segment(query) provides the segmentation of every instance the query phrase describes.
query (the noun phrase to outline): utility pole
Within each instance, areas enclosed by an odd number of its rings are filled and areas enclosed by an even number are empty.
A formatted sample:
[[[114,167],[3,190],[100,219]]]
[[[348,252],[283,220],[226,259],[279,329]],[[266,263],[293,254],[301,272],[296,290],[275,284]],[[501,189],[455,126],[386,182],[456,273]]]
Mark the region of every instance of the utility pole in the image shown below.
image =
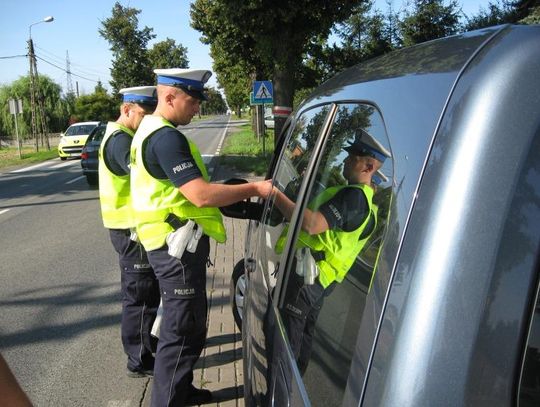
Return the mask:
[[[35,140],[35,151],[38,152],[39,151],[38,132],[37,128],[36,105],[35,79],[34,74],[34,51],[33,42],[31,38],[28,41],[28,51],[29,60],[30,68],[29,66],[30,84],[31,122],[31,126],[32,136]]]
[[[43,20],[30,24],[29,29],[28,52],[30,68],[30,89],[31,111],[31,123],[32,135],[35,139],[35,146],[36,152],[39,151],[39,138],[41,138],[41,144],[44,145],[44,138],[48,151],[50,148],[46,118],[43,104],[44,100],[40,88],[33,42],[31,36],[31,27],[34,25],[45,22],[50,22],[55,19],[51,16],[47,16]]]

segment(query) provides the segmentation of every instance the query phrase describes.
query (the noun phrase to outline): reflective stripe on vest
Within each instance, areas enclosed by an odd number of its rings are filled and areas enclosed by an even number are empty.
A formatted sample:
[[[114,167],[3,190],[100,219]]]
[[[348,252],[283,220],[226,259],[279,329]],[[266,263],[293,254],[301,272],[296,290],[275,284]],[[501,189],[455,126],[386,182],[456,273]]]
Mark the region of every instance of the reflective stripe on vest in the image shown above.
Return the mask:
[[[330,229],[324,232],[314,235],[310,235],[302,229],[299,234],[296,247],[308,247],[314,251],[324,253],[324,259],[316,262],[320,270],[319,281],[324,288],[328,287],[333,281],[342,282],[345,276],[353,264],[355,259],[362,249],[372,233],[360,239],[364,230],[369,223],[370,215],[374,213],[372,201],[373,195],[373,189],[366,185],[360,184],[358,185],[342,185],[328,188],[315,198],[308,206],[311,210],[316,210],[323,204],[328,201],[337,194],[340,190],[351,187],[361,189],[365,196],[368,206],[369,214],[358,228],[353,231],[348,232],[337,229],[335,230]],[[276,245],[276,251],[279,253],[283,250],[286,239],[287,227],[283,232]],[[372,229],[375,230],[376,226]]]
[[[147,115],[143,119],[134,137],[131,148],[131,189],[138,236],[146,250],[154,250],[164,246],[167,235],[174,229],[164,220],[171,212],[182,220],[191,219],[203,228],[204,233],[221,243],[225,242],[226,234],[221,213],[217,208],[198,208],[194,205],[167,179],[155,179],[147,170],[144,164],[144,147],[148,139],[158,130],[166,126],[175,128],[172,124],[163,118],[158,116]],[[205,180],[209,180],[200,152],[194,143],[188,140],[191,153]]]
[[[99,192],[102,218],[104,226],[111,229],[128,229],[135,226],[131,207],[130,186],[130,178],[129,174],[120,176],[113,173],[107,165],[105,160],[106,150],[106,145],[114,133],[121,131],[133,138],[133,131],[118,123],[114,122],[109,122],[99,149]]]

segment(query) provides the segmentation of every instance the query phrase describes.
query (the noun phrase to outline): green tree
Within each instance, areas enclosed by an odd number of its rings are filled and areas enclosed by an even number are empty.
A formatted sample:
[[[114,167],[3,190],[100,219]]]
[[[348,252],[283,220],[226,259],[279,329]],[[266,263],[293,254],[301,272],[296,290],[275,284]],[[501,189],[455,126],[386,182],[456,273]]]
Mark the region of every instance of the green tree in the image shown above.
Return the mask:
[[[517,1],[499,0],[495,2],[489,2],[487,9],[481,8],[477,14],[467,19],[466,30],[471,30],[478,29],[490,26],[508,23],[533,24],[540,24],[540,5],[538,0],[519,0]]]
[[[9,112],[8,99],[22,99],[23,111],[22,117],[19,114],[18,123],[19,134],[23,139],[31,136],[31,125],[30,80],[29,76],[24,76],[8,85],[0,87],[0,121],[0,137],[3,139],[15,137],[15,125],[13,116]],[[67,113],[66,102],[61,97],[61,87],[46,75],[40,75],[37,85],[43,98],[44,109],[49,131],[56,132],[61,130],[67,121]]]
[[[248,0],[241,2],[230,0],[196,0],[191,6],[192,27],[203,33],[203,41],[209,44],[218,43],[220,50],[227,50],[228,58],[245,62],[246,66],[253,67],[257,79],[272,79],[274,89],[274,101],[276,105],[292,107],[298,77],[308,45],[316,37],[327,37],[333,25],[349,16],[353,7],[364,1],[343,0],[330,2],[326,0],[299,0],[292,2],[271,2],[264,0]],[[286,118],[277,118],[275,134],[279,134]],[[270,77],[261,77],[267,68],[270,72]]]
[[[446,7],[443,0],[413,0],[413,11],[405,11],[405,16],[399,25],[401,32],[402,42],[404,46],[409,46],[423,42],[452,35],[460,31],[459,14],[459,6],[456,0],[451,0]]]
[[[224,114],[227,108],[222,96],[220,92],[213,88],[209,88],[207,91],[208,100],[202,103],[201,108],[201,114]]]
[[[167,38],[166,40],[156,43],[148,52],[150,63],[153,68],[188,68],[189,64],[187,56],[187,48],[182,46],[181,44],[177,45],[173,39]]]
[[[114,58],[112,63],[111,74],[112,79],[111,83],[114,93],[123,88],[145,84],[151,84],[155,82],[155,78],[152,69],[153,68],[147,48],[148,42],[155,37],[152,29],[145,26],[142,30],[138,28],[138,14],[142,11],[137,9],[123,6],[118,1],[113,7],[111,17],[102,22],[102,29],[99,30],[100,35],[109,42],[112,53]]]
[[[85,95],[78,98],[75,103],[74,117],[75,121],[93,121],[97,120],[102,121],[109,121],[114,120],[118,117],[120,102],[118,98],[108,95],[106,91],[99,81],[93,94]]]
[[[222,86],[227,99],[227,103],[236,113],[241,118],[242,108],[249,104],[249,96],[251,81],[248,74],[250,69],[246,64],[241,61],[237,61],[226,58],[226,53],[221,51],[217,43],[210,45],[212,55],[214,60],[213,68],[216,73],[218,82]]]

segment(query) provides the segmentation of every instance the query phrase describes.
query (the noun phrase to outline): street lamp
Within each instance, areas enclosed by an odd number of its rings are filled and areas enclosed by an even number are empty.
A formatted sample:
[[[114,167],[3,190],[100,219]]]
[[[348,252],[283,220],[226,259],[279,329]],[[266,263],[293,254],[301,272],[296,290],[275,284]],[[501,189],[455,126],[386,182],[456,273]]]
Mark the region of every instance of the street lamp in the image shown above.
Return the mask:
[[[34,25],[41,23],[46,22],[46,23],[51,22],[55,19],[54,18],[53,16],[48,16],[44,18],[44,19],[34,23],[30,24],[29,29],[29,37],[31,40],[31,27]]]
[[[52,22],[55,18],[51,16],[47,16],[42,20],[29,25],[28,53],[30,68],[29,72],[30,76],[31,114],[32,120],[31,124],[32,128],[32,134],[35,138],[35,146],[36,152],[39,151],[38,140],[38,133],[42,133],[42,145],[43,143],[43,137],[45,137],[47,143],[47,147],[50,151],[48,136],[48,132],[45,120],[45,115],[39,87],[36,59],[34,52],[33,42],[31,36],[31,27],[34,25],[45,22],[45,23]],[[38,130],[38,124],[36,108],[36,98],[37,100],[37,108],[39,112],[39,124],[40,130]]]

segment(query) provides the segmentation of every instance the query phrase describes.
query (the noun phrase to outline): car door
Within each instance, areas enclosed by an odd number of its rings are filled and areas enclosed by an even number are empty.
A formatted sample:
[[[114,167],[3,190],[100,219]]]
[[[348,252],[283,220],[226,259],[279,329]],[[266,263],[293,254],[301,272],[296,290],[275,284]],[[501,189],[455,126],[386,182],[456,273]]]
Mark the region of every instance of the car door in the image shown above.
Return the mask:
[[[245,262],[249,288],[246,293],[243,328],[244,335],[245,379],[246,386],[245,393],[246,405],[268,405],[271,401],[272,376],[273,334],[275,327],[272,296],[276,287],[281,256],[275,252],[275,245],[285,226],[283,218],[270,201],[266,205],[261,222],[251,222],[249,242],[247,246]],[[299,184],[313,154],[313,149],[318,141],[331,105],[326,105],[313,108],[301,114],[291,126],[289,132],[285,136],[281,151],[276,153],[277,157],[271,176],[278,188],[284,188],[292,182]]]
[[[274,185],[297,205],[292,218],[286,219],[272,200],[267,206],[259,234],[259,257],[257,266],[264,278],[264,285],[255,283],[250,286],[252,303],[265,312],[261,322],[261,313],[252,319],[259,322],[260,330],[250,324],[250,333],[260,333],[259,337],[252,336],[251,348],[264,351],[259,366],[264,373],[254,378],[253,385],[261,396],[256,402],[265,405],[341,405],[347,385],[351,361],[354,354],[358,328],[365,312],[372,318],[369,310],[365,311],[365,299],[368,294],[386,228],[392,193],[391,177],[393,170],[391,158],[381,169],[382,178],[374,198],[378,209],[375,224],[360,253],[354,252],[355,259],[343,282],[335,287],[335,295],[329,293],[314,326],[311,356],[306,368],[298,366],[291,344],[290,326],[284,322],[288,314],[286,298],[290,285],[298,283],[298,236],[305,207],[326,189],[347,185],[342,165],[348,154],[344,149],[360,130],[367,131],[383,145],[389,148],[382,118],[375,107],[364,103],[340,103],[320,106],[303,113],[295,121],[273,175]],[[265,297],[266,304],[256,302]],[[249,361],[252,367],[258,364],[253,361]]]

